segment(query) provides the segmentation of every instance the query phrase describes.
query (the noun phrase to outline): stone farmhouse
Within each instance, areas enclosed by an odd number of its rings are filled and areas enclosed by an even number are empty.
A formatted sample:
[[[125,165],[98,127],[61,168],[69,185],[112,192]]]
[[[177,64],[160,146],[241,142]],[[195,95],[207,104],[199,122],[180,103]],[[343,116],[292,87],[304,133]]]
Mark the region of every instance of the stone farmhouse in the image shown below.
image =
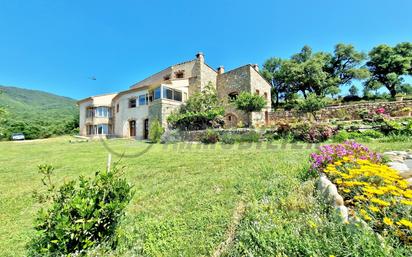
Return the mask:
[[[182,105],[191,95],[204,89],[207,84],[211,83],[216,89],[219,97],[225,101],[236,98],[241,91],[250,92],[264,96],[267,100],[267,105],[261,112],[253,113],[249,116],[233,107],[227,107],[225,111],[225,127],[234,127],[240,122],[257,126],[268,123],[271,100],[271,85],[260,75],[257,65],[248,64],[232,70],[225,72],[222,65],[216,70],[205,63],[204,56],[200,51],[195,59],[171,66],[133,85],[127,90],[121,92],[89,97],[78,101],[80,112],[80,135],[91,137],[99,136],[122,137],[129,137],[139,139],[147,139],[150,121],[157,119],[161,122],[162,126],[167,127],[167,119],[168,115]]]

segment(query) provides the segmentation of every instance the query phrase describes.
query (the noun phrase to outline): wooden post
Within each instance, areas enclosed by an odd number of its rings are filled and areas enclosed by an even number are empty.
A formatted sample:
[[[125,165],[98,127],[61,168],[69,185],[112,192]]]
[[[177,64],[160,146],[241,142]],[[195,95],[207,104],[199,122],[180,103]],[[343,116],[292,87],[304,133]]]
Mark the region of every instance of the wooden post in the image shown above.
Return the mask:
[[[107,172],[110,172],[111,166],[111,162],[112,156],[109,152],[108,156],[107,165]]]

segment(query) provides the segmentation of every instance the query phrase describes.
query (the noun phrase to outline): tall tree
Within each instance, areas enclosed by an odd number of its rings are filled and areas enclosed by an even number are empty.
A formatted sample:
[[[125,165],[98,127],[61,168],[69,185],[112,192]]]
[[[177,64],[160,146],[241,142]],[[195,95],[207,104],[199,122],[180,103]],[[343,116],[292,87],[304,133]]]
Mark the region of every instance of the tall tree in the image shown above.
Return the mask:
[[[271,84],[272,88],[271,92],[272,94],[272,105],[278,106],[281,98],[284,98],[287,91],[286,79],[282,69],[283,60],[279,58],[274,57],[269,59],[264,62],[263,68],[261,72],[262,76]]]
[[[366,64],[371,74],[371,78],[365,82],[366,87],[381,85],[387,88],[393,98],[395,97],[398,88],[402,85],[404,80],[403,76],[412,75],[412,43],[408,42],[400,43],[393,47],[386,45],[380,45],[373,48],[369,53],[370,60]]]

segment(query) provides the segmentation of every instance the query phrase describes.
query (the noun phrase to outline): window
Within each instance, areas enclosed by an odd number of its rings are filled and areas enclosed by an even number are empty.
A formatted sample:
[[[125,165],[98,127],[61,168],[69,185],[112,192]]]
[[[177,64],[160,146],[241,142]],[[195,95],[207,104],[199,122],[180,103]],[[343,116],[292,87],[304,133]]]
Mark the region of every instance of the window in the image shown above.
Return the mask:
[[[233,92],[229,94],[228,97],[229,97],[229,101],[233,101],[237,99],[238,96],[238,92]]]
[[[180,91],[174,90],[174,94],[173,99],[176,101],[180,101],[181,103],[182,99],[182,92]]]
[[[178,78],[184,78],[184,70],[180,70],[175,72],[175,77]]]
[[[264,98],[267,100],[268,99],[268,95],[266,91],[264,94]]]
[[[147,94],[143,95],[140,95],[139,98],[139,106],[143,105],[147,105],[147,101],[148,99]]]
[[[130,99],[129,100],[129,108],[135,108],[136,106],[136,99],[134,98]]]
[[[116,111],[118,114],[119,110],[119,103],[117,103],[116,107]]]
[[[260,93],[260,91],[258,90],[256,90],[256,95],[259,95]]]
[[[94,109],[94,113],[95,117],[105,118],[111,116],[110,113],[110,108],[106,107],[98,107]]]
[[[155,89],[154,90],[153,100],[160,99],[161,97],[161,88],[159,87]]]
[[[173,99],[173,90],[169,88],[165,87],[163,87],[163,98],[169,99]]]
[[[94,134],[93,131],[94,133],[93,125],[88,125],[87,128],[87,134],[90,135]]]
[[[94,110],[92,109],[94,108],[88,108],[86,111],[86,117],[93,117]]]
[[[103,135],[109,134],[108,125],[109,124],[99,124],[95,126],[96,134]]]
[[[182,102],[182,92],[179,90],[172,89],[167,87],[163,86],[163,98]]]

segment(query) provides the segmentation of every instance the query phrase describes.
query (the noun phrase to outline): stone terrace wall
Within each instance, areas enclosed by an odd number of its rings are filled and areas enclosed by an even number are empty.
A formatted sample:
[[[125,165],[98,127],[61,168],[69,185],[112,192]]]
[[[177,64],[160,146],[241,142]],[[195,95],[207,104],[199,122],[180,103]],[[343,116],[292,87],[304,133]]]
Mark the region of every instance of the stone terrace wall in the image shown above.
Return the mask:
[[[370,102],[366,103],[352,104],[333,106],[329,106],[317,112],[316,115],[318,120],[326,122],[331,119],[344,120],[353,120],[360,119],[359,112],[363,110],[367,110],[371,112],[376,112],[376,110],[380,108],[384,108],[386,114],[391,114],[393,117],[395,112],[399,113],[394,116],[410,116],[410,111],[405,113],[400,112],[404,108],[412,108],[412,100],[407,100],[403,101]],[[300,113],[299,111],[291,110],[293,111],[276,110],[269,113],[270,124],[274,124],[278,122],[293,122],[311,120],[311,114]]]

